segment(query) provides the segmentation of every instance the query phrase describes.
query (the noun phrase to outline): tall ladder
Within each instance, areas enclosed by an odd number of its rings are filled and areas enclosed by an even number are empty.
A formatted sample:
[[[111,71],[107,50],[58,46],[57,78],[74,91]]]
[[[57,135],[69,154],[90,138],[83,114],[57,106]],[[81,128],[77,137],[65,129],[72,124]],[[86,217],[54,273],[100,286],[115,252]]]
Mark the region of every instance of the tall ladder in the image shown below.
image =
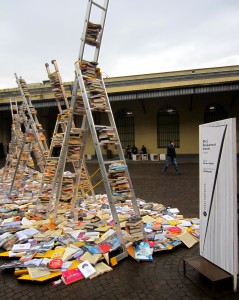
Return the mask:
[[[122,234],[116,208],[117,201],[122,202],[130,199],[135,216],[140,217],[139,209],[132,184],[121,144],[111,108],[110,104],[100,70],[97,66],[99,54],[108,6],[108,0],[105,0],[104,6],[99,5],[94,1],[89,0],[86,15],[79,56],[79,60],[75,64],[76,74],[76,78],[73,89],[74,92],[79,85],[82,94],[88,122],[97,156],[103,180],[117,234],[122,247],[122,252],[116,256],[117,262],[128,255],[125,247],[125,243]],[[104,145],[112,145],[117,150],[116,158],[109,161],[104,158],[103,153]],[[92,7],[100,12],[101,18],[100,24],[96,24],[92,22]],[[95,124],[93,116],[93,112],[97,112],[103,116],[99,119],[104,120],[105,125],[99,124]],[[93,47],[93,60],[86,60],[87,45]],[[144,237],[143,227],[142,227],[142,233]],[[73,103],[75,94],[73,93]],[[81,150],[84,151],[84,146]]]
[[[27,117],[29,126],[33,133],[35,142],[32,149],[33,152],[39,168],[41,172],[43,172],[46,161],[46,157],[48,154],[48,148],[42,126],[38,120],[37,116],[37,112],[33,105],[31,101],[30,96],[29,90],[25,80],[22,77],[18,78],[17,74],[15,72],[16,81],[20,90],[23,102],[23,108],[24,113]]]
[[[61,115],[63,111],[62,104],[69,110],[70,105],[67,97],[63,83],[56,60],[52,60],[51,63],[53,64],[55,71],[51,73],[48,62],[45,64],[48,75],[56,101],[59,112]],[[80,183],[79,189],[81,192],[78,196],[83,198],[87,193],[94,197],[94,191],[88,171],[86,165],[84,158],[82,164],[82,168],[81,172],[76,173],[82,177],[76,178],[75,183]],[[72,146],[69,146],[68,150],[68,162],[70,162],[75,174],[78,167],[78,161],[73,158],[78,158],[78,156],[74,149],[69,149]],[[77,115],[75,109],[74,113],[76,118],[72,122],[72,126],[73,130],[77,130],[77,126],[75,125],[75,121],[77,122]],[[66,128],[66,123],[62,122],[61,125],[62,132],[65,132]],[[77,111],[81,114],[86,114],[79,107]],[[75,193],[76,193],[75,197],[77,198],[77,188],[76,187]],[[51,146],[50,151],[51,153]]]
[[[9,160],[11,161],[14,170],[11,175],[11,184],[10,188],[8,192],[8,198],[14,198],[19,197],[19,189],[22,193],[21,196],[23,196],[25,187],[26,180],[29,179],[33,171],[32,169],[30,173],[30,168],[34,168],[34,163],[31,156],[32,148],[34,144],[34,135],[29,125],[29,121],[24,112],[24,104],[22,104],[18,110],[16,99],[13,106],[13,100],[10,100],[11,108],[13,112],[12,114],[13,119],[13,123],[15,123],[17,129],[14,134],[15,134],[16,147],[14,155],[10,156]],[[24,135],[21,129],[22,125],[25,125],[25,130]],[[9,153],[12,153],[11,149]]]
[[[61,200],[70,201],[75,203],[77,199],[85,194],[85,186],[87,191],[91,190],[91,184],[88,183],[88,187],[82,184],[83,179],[82,176],[88,173],[82,157],[80,154],[80,150],[86,139],[88,132],[88,127],[82,97],[78,94],[73,107],[70,106],[66,97],[65,92],[56,62],[53,60],[52,62],[55,68],[55,72],[51,73],[47,63],[46,66],[49,78],[52,85],[54,94],[57,101],[57,105],[60,113],[58,114],[51,145],[46,163],[46,167],[43,176],[37,204],[35,208],[35,214],[41,215],[42,217],[47,218],[53,213],[56,220],[59,203]],[[59,157],[53,157],[53,148],[57,146],[60,150],[60,154]],[[66,169],[66,164],[71,163],[74,173],[67,174]],[[61,102],[65,104],[66,109],[62,109]],[[77,122],[78,126],[75,125],[75,120],[77,116]],[[79,190],[81,190],[81,194],[80,196]],[[72,214],[74,209],[72,208]]]

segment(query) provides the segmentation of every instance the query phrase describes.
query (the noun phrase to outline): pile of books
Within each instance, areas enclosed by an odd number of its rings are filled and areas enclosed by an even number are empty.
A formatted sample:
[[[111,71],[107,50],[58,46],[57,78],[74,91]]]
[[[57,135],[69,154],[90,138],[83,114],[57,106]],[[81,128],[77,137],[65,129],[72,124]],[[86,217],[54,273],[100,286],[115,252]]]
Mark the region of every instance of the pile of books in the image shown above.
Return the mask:
[[[61,85],[60,81],[58,77],[58,73],[56,72],[51,72],[53,73],[49,74],[49,78],[52,88],[52,90],[56,99],[60,100],[64,99],[64,95],[63,94]]]
[[[60,200],[65,201],[69,201],[71,200],[73,196],[74,184],[74,175],[69,172],[65,172],[63,176],[61,190]]]
[[[74,114],[81,114],[79,115],[85,114],[85,110],[84,103],[82,97],[82,96],[77,95],[75,101],[74,110]]]
[[[86,33],[85,42],[90,45],[93,46],[99,46],[99,35],[102,29],[102,28],[101,24],[97,24],[90,22],[89,21]]]
[[[94,78],[84,78],[86,89],[90,103],[90,105],[92,109],[103,110],[107,109],[106,97],[105,92],[100,79]]]
[[[88,62],[90,61],[83,60],[80,64],[80,68],[83,76],[86,77],[91,77],[95,78],[96,76],[96,69],[97,63],[93,62]]]
[[[64,135],[64,133],[54,133],[52,139],[52,146],[55,147],[59,146],[61,147],[63,143]]]
[[[125,225],[127,232],[131,235],[129,236],[133,237],[133,241],[137,241],[142,240],[144,239],[144,235],[143,222],[142,218],[139,216],[132,216],[132,217],[127,220],[129,221],[126,221]]]
[[[30,96],[29,89],[28,89],[26,81],[22,78],[20,77],[19,81],[22,88],[24,94],[26,98],[29,98]]]
[[[29,105],[29,108],[32,115],[36,115],[37,113],[36,109],[31,105]]]
[[[115,199],[122,202],[132,197],[131,189],[128,178],[126,174],[127,166],[121,163],[114,163],[109,165],[108,173],[108,177],[110,185],[111,185],[112,193]]]
[[[69,117],[69,113],[66,109],[66,111],[64,111],[60,114],[58,116],[58,120],[63,123],[68,122]]]
[[[54,160],[48,159],[46,162],[46,163],[43,175],[43,183],[51,183],[53,178],[54,178],[55,174],[58,164],[58,160]]]
[[[100,126],[102,127],[97,127],[99,141],[105,144],[106,143],[115,143],[117,140],[116,136],[116,132],[114,128],[105,126]]]

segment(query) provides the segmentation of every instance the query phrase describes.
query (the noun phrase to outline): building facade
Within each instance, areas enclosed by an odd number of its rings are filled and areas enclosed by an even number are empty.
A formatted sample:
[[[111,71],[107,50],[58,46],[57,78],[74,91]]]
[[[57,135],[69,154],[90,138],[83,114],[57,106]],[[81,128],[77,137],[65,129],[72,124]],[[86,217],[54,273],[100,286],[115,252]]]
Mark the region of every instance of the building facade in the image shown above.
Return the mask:
[[[163,154],[168,143],[172,139],[176,141],[178,155],[199,155],[199,125],[213,121],[229,118],[234,118],[238,121],[239,113],[239,66],[224,67],[190,70],[108,78],[104,80],[123,148],[128,145],[137,147],[139,151],[144,144],[148,153]],[[40,84],[28,84],[32,102],[37,110],[38,118],[44,128],[48,143],[50,143],[58,112],[49,81],[44,81]],[[0,156],[6,155],[8,146],[11,136],[11,114],[9,102],[10,98],[15,99],[21,104],[21,96],[18,88],[0,90]],[[86,154],[95,154],[91,138],[89,138],[86,148]],[[68,98],[71,96],[72,82],[64,83]],[[102,114],[94,114],[96,124],[101,124]],[[237,121],[237,152],[239,152],[239,144],[238,123]],[[108,148],[114,152],[113,145]]]

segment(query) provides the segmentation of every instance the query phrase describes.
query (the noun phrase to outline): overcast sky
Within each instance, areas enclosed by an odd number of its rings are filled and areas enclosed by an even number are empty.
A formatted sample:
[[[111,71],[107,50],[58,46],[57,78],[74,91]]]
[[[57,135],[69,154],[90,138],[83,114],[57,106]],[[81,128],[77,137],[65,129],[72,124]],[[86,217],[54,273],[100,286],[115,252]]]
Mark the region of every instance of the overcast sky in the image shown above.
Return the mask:
[[[239,64],[239,40],[238,36],[239,20],[239,0],[156,0],[110,0],[98,65],[109,77],[170,71],[235,65]],[[0,0],[0,89],[16,87],[14,73],[22,77],[29,83],[41,82],[48,79],[45,67],[46,62],[50,63],[53,58],[57,60],[63,81],[72,81],[74,77],[74,62],[77,61],[86,8],[88,0]]]

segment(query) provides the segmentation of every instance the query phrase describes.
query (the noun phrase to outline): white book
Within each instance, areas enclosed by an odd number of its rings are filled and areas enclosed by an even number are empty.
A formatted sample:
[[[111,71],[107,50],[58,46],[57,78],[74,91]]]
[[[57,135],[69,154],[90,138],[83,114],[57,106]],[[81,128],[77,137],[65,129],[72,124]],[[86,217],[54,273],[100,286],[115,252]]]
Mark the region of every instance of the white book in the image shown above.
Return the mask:
[[[14,244],[11,250],[14,252],[21,252],[29,250],[31,248],[31,244],[30,243],[26,243],[24,244]]]
[[[88,278],[95,273],[96,273],[96,269],[91,265],[89,261],[84,261],[84,262],[78,265],[78,268],[81,272],[85,278]]]

